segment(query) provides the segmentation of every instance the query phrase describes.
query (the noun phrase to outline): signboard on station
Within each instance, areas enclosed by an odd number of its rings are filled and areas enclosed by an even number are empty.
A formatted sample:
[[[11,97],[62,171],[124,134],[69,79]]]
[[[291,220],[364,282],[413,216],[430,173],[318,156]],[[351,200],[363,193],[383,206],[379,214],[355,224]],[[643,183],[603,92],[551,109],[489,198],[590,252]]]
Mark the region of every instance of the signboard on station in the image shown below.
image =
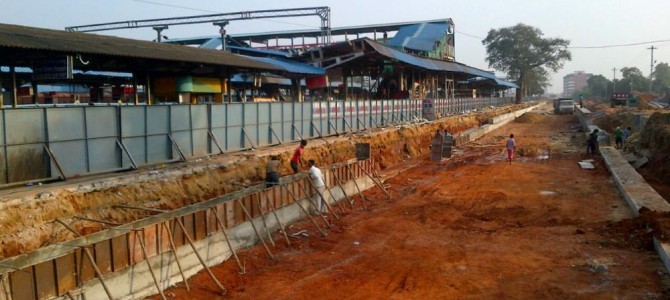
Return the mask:
[[[64,80],[73,78],[73,57],[68,55],[69,56],[62,56],[39,58],[33,61],[33,80]]]

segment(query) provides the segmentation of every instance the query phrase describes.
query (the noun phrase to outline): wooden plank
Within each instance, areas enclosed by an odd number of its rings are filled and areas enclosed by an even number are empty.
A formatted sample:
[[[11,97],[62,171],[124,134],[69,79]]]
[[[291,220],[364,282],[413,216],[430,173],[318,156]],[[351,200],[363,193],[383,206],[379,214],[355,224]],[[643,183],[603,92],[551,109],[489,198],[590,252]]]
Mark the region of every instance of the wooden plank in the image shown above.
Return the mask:
[[[75,265],[75,254],[73,253],[68,255],[62,256],[55,260],[56,268],[57,288],[57,292],[58,296],[63,296],[67,292],[72,289],[76,288]]]
[[[134,265],[139,263],[143,261],[143,254],[141,246],[138,237],[135,233],[129,233],[128,238],[130,258],[131,265]],[[144,233],[140,231],[136,234],[141,235]]]
[[[10,283],[12,298],[12,300],[31,300],[36,299],[35,288],[34,284],[33,267],[29,267],[21,270],[10,273]]]
[[[164,253],[170,250],[169,238],[169,234],[167,226],[171,225],[170,224],[169,221],[165,221],[167,222],[161,222],[163,223],[157,225],[158,227],[157,241],[158,243],[158,253]]]
[[[129,250],[128,239],[127,234],[112,238],[111,241],[112,251],[113,269],[115,272],[125,268],[129,265]]]
[[[55,265],[53,260],[51,260],[35,265],[36,290],[38,299],[45,299],[55,297],[57,296],[57,285],[56,280]]]

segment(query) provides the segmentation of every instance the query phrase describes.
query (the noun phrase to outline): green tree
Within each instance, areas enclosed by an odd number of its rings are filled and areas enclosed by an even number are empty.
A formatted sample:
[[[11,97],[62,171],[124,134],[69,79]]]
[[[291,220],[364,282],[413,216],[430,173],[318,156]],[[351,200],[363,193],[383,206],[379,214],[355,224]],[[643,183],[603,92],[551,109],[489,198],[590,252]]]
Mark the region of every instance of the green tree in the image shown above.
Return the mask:
[[[616,92],[622,92],[629,93],[635,91],[641,92],[642,91],[648,91],[649,86],[649,82],[648,80],[637,67],[625,67],[621,69],[622,76],[621,80],[617,81],[616,86]]]
[[[587,84],[587,89],[589,92],[590,97],[599,97],[608,98],[612,92],[612,82],[602,75],[593,75],[588,79]]]
[[[544,94],[546,89],[550,84],[549,75],[547,71],[543,68],[536,68],[526,73],[526,81],[525,90],[522,94],[529,95],[540,95]]]
[[[563,67],[564,62],[571,59],[571,53],[566,49],[570,41],[557,38],[543,38],[543,33],[538,29],[521,23],[514,26],[490,30],[487,36],[481,43],[486,46],[487,54],[486,59],[490,67],[505,72],[512,78],[516,78],[519,86],[516,95],[516,102],[521,103],[527,89],[532,72],[540,73],[539,68],[556,72]]]
[[[670,65],[667,63],[660,63],[655,66],[654,72],[654,77],[652,86],[654,91],[660,93],[665,93],[668,88],[670,88]]]

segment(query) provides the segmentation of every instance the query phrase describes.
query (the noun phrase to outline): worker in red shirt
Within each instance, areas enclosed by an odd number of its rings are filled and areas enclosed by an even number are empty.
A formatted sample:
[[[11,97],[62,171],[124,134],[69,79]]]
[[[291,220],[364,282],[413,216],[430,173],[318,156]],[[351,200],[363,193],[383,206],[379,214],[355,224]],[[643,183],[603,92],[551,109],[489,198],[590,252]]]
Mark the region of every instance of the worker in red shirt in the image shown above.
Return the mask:
[[[301,140],[300,145],[294,152],[294,153],[290,161],[290,163],[291,167],[296,175],[299,171],[299,164],[301,164],[301,160],[300,159],[303,153],[304,149],[307,144],[307,140]]]

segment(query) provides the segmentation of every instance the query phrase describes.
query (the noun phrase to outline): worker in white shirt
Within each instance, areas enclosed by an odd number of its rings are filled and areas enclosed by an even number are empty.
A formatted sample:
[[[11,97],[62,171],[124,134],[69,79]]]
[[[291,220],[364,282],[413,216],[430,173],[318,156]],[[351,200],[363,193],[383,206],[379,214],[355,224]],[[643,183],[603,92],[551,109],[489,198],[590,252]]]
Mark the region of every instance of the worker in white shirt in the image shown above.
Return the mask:
[[[325,213],[326,209],[324,202],[328,200],[325,197],[325,180],[323,174],[321,170],[315,166],[315,160],[308,160],[309,171],[310,177],[312,181],[318,192],[313,196],[313,199],[316,204],[317,208],[317,213]]]

